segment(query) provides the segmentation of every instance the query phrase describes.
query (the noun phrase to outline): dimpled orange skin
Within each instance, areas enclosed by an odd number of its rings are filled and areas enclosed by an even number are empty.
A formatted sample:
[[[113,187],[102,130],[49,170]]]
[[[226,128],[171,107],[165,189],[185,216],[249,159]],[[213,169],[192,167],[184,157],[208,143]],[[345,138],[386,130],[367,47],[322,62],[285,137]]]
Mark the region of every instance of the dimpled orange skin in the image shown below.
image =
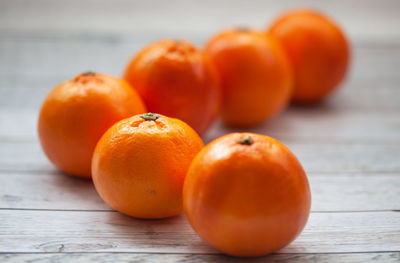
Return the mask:
[[[348,70],[350,53],[350,48],[346,37],[339,27],[331,20],[322,14],[316,11],[305,9],[299,9],[285,13],[276,20],[269,29],[268,34],[276,38],[282,45],[288,57],[293,69],[295,82],[294,87],[293,101],[299,103],[314,103],[321,100],[334,91],[345,77]]]
[[[136,88],[143,99],[149,111],[163,114],[167,116],[181,119],[197,131],[200,135],[204,134],[217,115],[219,107],[220,93],[220,89],[217,74],[214,67],[204,52],[197,48],[187,41],[178,41],[166,39],[161,41],[151,44],[139,52],[131,61],[127,67],[124,74],[124,78]]]
[[[232,133],[216,139],[204,148],[195,158],[190,167],[185,181],[183,194],[184,198],[184,210],[191,225],[204,241],[218,250],[230,255],[248,257],[265,255],[277,251],[290,243],[303,229],[309,216],[311,197],[308,181],[305,173],[300,163],[290,150],[280,142],[267,136],[248,133]],[[245,144],[250,142],[249,135],[253,144]]]
[[[222,97],[222,118],[225,123],[231,126],[252,126],[260,123],[271,117],[283,109],[287,104],[290,99],[292,87],[292,77],[289,65],[286,57],[281,48],[274,39],[267,37],[263,33],[252,30],[242,29],[230,29],[219,34],[212,38],[205,46],[205,51],[209,54],[215,65],[220,77],[223,96]]]
[[[110,128],[103,136],[96,147],[93,157],[92,166],[93,181],[97,191],[104,201],[113,208],[127,215],[139,218],[163,218],[177,215],[182,212],[182,189],[187,170],[193,158],[204,146],[200,137],[192,128],[185,123],[177,119],[162,116],[154,120],[145,120],[139,114],[130,118],[120,121]]]
[[[51,162],[60,169],[69,174],[80,177],[91,178],[91,160],[92,154],[97,142],[105,131],[113,124],[122,119],[135,114],[142,113],[146,111],[145,107],[139,96],[126,81],[112,76],[98,73],[86,73],[77,76],[72,80],[67,81],[60,84],[52,90],[46,98],[41,108],[38,123],[38,131],[41,144],[44,151]]]

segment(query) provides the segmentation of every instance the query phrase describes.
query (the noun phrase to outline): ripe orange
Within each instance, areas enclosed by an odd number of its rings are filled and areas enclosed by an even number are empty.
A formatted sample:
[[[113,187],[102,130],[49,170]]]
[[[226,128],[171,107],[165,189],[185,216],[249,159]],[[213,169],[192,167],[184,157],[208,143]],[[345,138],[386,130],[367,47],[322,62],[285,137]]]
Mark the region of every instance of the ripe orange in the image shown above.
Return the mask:
[[[156,112],[168,116],[181,119],[192,127],[200,134],[203,135],[216,116],[219,104],[219,85],[215,69],[205,53],[186,41],[178,41],[167,39],[152,44],[140,51],[131,61],[128,65],[124,74],[124,78],[136,88],[143,99],[149,111]]]
[[[305,9],[300,9],[287,12],[281,16],[273,23],[268,32],[268,35],[274,36],[282,45],[288,57],[293,69],[295,82],[294,89],[293,101],[301,103],[311,103],[319,101],[335,90],[344,78],[348,69],[350,52],[348,41],[338,25],[324,15],[316,11]]]
[[[124,80],[108,75],[88,72],[79,75],[73,79],[62,83],[55,87],[46,98],[41,108],[39,117],[38,128],[39,137],[43,150],[52,163],[60,169],[71,175],[90,178],[91,172],[91,159],[94,148],[98,140],[102,135],[111,125],[120,120],[129,116],[146,111],[145,107],[138,95]]]
[[[292,77],[289,65],[286,57],[283,51],[277,42],[273,39],[265,36],[263,33],[252,30],[242,29],[231,29],[223,32],[212,38],[206,45],[205,49],[212,59],[215,64],[220,77],[223,95],[222,98],[222,118],[225,123],[232,126],[249,126],[257,124],[269,118],[284,108],[290,99],[292,87]]]
[[[235,133],[226,135],[215,140],[201,150],[192,162],[185,181],[183,193],[184,209],[190,224],[203,240],[218,250],[230,255],[239,256],[261,256],[279,250],[291,242],[303,229],[309,216],[311,197],[307,177],[301,165],[293,153],[284,145],[271,137],[248,133]]]
[[[99,194],[105,202],[113,208],[125,214],[140,218],[161,218],[173,216],[182,212],[182,189],[187,170],[194,156],[202,149],[204,145],[201,139],[195,131],[185,123],[179,120],[151,113],[147,113],[122,120],[110,128],[102,137],[98,143],[93,155],[92,168],[93,181]]]

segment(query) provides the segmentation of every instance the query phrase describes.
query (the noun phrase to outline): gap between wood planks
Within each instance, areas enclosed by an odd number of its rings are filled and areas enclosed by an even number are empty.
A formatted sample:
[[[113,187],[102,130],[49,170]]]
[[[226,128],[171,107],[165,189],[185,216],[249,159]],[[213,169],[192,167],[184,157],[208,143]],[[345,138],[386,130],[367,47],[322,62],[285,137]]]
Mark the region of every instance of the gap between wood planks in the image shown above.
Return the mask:
[[[55,170],[53,172],[33,175],[29,173],[0,173],[0,184],[4,187],[0,197],[0,208],[4,210],[71,211],[111,212],[113,210],[103,202],[96,192],[91,180],[78,179],[67,175]],[[400,211],[400,205],[396,200],[400,193],[399,174],[394,173],[388,174],[373,173],[367,176],[361,173],[341,173],[320,175],[313,173],[308,173],[313,200],[311,210],[316,213],[359,212]]]
[[[367,174],[372,172],[379,173],[400,173],[400,164],[397,158],[400,152],[400,144],[365,144],[355,143],[353,144],[345,143],[308,144],[283,141],[296,155],[302,164],[307,173],[318,173],[322,174],[343,173],[363,173]],[[29,172],[40,171],[54,172],[54,169],[44,155],[38,142],[24,144],[6,143],[0,143],[0,171],[9,171],[13,170],[21,172]]]
[[[109,213],[105,215],[97,213],[79,212],[73,215],[74,220],[71,222],[70,212],[63,211],[56,213],[44,211],[40,212],[30,211],[0,211],[0,219],[9,218],[8,222],[0,227],[0,232],[4,239],[0,239],[0,246],[3,252],[86,252],[90,250],[94,252],[130,252],[151,253],[155,252],[176,253],[212,254],[219,253],[206,245],[193,231],[183,215],[162,220],[136,220],[118,213]],[[299,237],[290,245],[279,252],[284,254],[309,253],[374,252],[400,251],[400,213],[388,212],[370,212],[366,213],[312,213],[305,229]],[[29,220],[30,224],[21,224]]]

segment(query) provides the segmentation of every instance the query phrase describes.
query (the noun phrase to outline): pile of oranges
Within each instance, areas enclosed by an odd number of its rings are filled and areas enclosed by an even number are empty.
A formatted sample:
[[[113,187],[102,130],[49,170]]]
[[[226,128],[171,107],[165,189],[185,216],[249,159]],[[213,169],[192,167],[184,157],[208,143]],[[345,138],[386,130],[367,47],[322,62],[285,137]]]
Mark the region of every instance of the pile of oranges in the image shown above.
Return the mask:
[[[121,78],[99,73],[87,72],[60,84],[47,95],[40,112],[38,130],[42,148],[52,163],[67,174],[92,179],[97,191],[104,201],[119,212],[138,218],[163,218],[177,215],[184,211],[192,227],[204,241],[226,254],[238,256],[260,256],[279,250],[291,242],[304,228],[310,212],[311,196],[306,174],[294,154],[280,142],[268,136],[249,133],[232,133],[216,139],[205,147],[200,136],[204,134],[218,115],[227,126],[248,127],[262,123],[279,112],[291,102],[307,104],[320,101],[332,92],[344,78],[348,68],[349,46],[340,28],[324,15],[308,9],[286,12],[274,22],[266,32],[243,28],[229,29],[214,36],[201,50],[185,40],[167,39],[151,44],[134,56]]]

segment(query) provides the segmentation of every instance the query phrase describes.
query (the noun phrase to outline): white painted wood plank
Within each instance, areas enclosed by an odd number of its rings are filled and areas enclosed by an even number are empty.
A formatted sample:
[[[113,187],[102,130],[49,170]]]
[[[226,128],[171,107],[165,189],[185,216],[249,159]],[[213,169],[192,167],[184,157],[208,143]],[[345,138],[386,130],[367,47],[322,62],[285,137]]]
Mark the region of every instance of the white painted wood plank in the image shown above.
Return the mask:
[[[336,114],[348,115],[371,114],[375,115],[380,113],[384,119],[389,114],[395,114],[400,112],[400,105],[399,100],[400,96],[399,81],[387,79],[377,80],[351,81],[345,86],[329,98],[321,105],[317,107],[310,107],[309,110],[296,108],[296,111],[311,115],[311,112],[315,113],[324,114],[326,118]],[[65,79],[69,79],[70,76],[64,78],[58,77],[47,77],[17,76],[13,77],[5,76],[0,79],[0,104],[1,114],[5,110],[32,110],[32,114],[38,114],[39,108],[46,96],[52,88]]]
[[[0,76],[9,75],[15,78],[23,76],[33,76],[46,77],[57,76],[61,81],[87,70],[93,70],[116,75],[120,75],[128,62],[135,53],[150,43],[168,36],[156,35],[149,37],[134,37],[126,38],[122,35],[88,38],[83,35],[62,37],[60,38],[43,35],[46,37],[26,37],[25,35],[12,37],[7,37],[0,35]],[[400,35],[399,43],[389,47],[385,44],[372,46],[356,44],[352,47],[352,55],[349,79],[395,79],[399,79],[396,69],[400,64]],[[200,47],[211,35],[204,38],[187,39]]]
[[[126,65],[133,55],[147,44],[151,40],[142,38],[125,41],[109,41],[100,39],[88,40],[84,38],[48,39],[26,39],[22,38],[10,39],[0,39],[0,75],[10,75],[15,77],[19,77],[27,75],[32,75],[41,77],[56,76],[60,78],[58,82],[74,76],[82,72],[90,70],[107,73],[115,75],[121,75]]]
[[[308,107],[291,107],[263,124],[250,128],[244,129],[230,128],[225,126],[218,121],[212,126],[204,138],[207,142],[224,134],[243,131],[259,133],[268,135],[286,142],[305,142],[313,144],[318,143],[331,143],[335,142],[346,143],[391,143],[400,145],[400,109],[387,111],[354,111],[341,107],[341,102],[335,103],[333,100],[332,103],[327,103],[318,107],[306,108]],[[0,112],[0,140],[5,141],[33,141],[37,140],[37,121],[39,110],[11,109],[5,109]]]
[[[32,209],[65,210],[97,210],[112,211],[112,209],[104,203],[98,195],[93,185],[91,180],[88,180],[72,177],[57,171],[49,172],[35,174],[23,173],[0,173],[0,209],[8,208],[11,209]]]
[[[97,194],[90,180],[83,180],[74,178],[58,172],[45,172],[36,174],[22,173],[0,173],[0,209],[30,209],[65,210],[94,210],[111,211],[112,209],[105,204]],[[330,175],[308,174],[312,195],[312,211],[345,211],[400,210],[400,204],[398,198],[400,195],[400,179],[399,174],[372,174],[368,175],[358,174],[339,174],[328,174]]]
[[[329,173],[333,174],[344,173],[396,173],[400,172],[400,164],[399,160],[400,152],[400,145],[390,143],[386,144],[378,143],[367,144],[359,143],[352,143],[328,142],[322,143],[318,141],[315,143],[289,141],[281,140],[297,155],[307,173]],[[0,141],[0,171],[25,171],[36,172],[54,171],[53,167],[45,157],[37,141],[20,142],[6,141]]]
[[[138,35],[186,36],[190,35],[207,36],[222,28],[232,26],[243,26],[264,27],[282,11],[294,7],[312,6],[326,12],[335,18],[346,30],[352,38],[366,40],[399,39],[398,27],[400,20],[398,13],[400,6],[399,2],[395,0],[383,0],[378,2],[371,0],[363,1],[361,5],[358,0],[338,1],[331,0],[327,1],[265,1],[259,0],[246,3],[239,1],[191,1],[177,0],[165,2],[156,0],[144,1],[133,1],[125,0],[105,1],[82,0],[75,4],[59,1],[43,0],[34,2],[27,0],[0,1],[0,31],[41,32],[52,32],[61,34],[68,32],[85,34],[106,32],[115,34]]]
[[[351,79],[345,85],[318,107],[309,108],[315,111],[323,111],[326,113],[329,108],[332,113],[337,112],[350,114],[355,113],[359,114],[380,113],[384,115],[387,113],[398,113],[400,110],[400,102],[399,104],[400,92],[399,86],[400,81],[392,78],[377,77],[373,79]],[[41,76],[17,75],[5,75],[0,77],[0,109],[5,110],[32,110],[36,112],[39,108],[44,99],[51,89],[64,80],[72,78],[73,74],[63,76]],[[76,74],[82,70],[74,72]]]
[[[312,211],[357,211],[380,210],[400,210],[400,204],[399,200],[400,194],[400,174],[346,174],[334,173],[326,176],[319,174],[309,174],[308,176],[311,187],[312,199]]]
[[[397,112],[390,112],[386,114],[379,112],[354,112],[341,110],[339,103],[338,107],[326,105],[326,107],[314,108],[306,108],[292,107],[281,113],[274,118],[263,124],[250,128],[230,128],[225,126],[221,123],[217,122],[205,137],[205,141],[209,141],[222,135],[234,132],[253,132],[268,135],[289,144],[291,143],[330,144],[335,142],[342,143],[362,143],[366,144],[375,143],[391,143],[400,145],[400,119]]]
[[[355,173],[369,173],[374,172],[383,173],[387,173],[400,171],[400,164],[399,160],[400,152],[400,144],[354,144],[348,143],[340,144],[339,142],[327,143],[321,143],[313,145],[301,144],[288,142],[287,145],[297,156],[302,164],[306,172],[317,173],[331,173],[334,175],[340,172]]]
[[[128,217],[116,212],[88,212],[20,211],[0,211],[0,236],[0,252],[121,252],[156,253],[200,253],[213,254],[217,252],[201,241],[188,224],[184,216],[180,216],[163,220],[139,220]],[[303,233],[290,245],[279,252],[283,253],[308,253],[381,252],[400,251],[400,212],[364,212],[362,213],[312,213],[309,221]]]
[[[98,262],[102,263],[117,262],[161,262],[165,263],[180,262],[190,262],[194,263],[207,262],[218,262],[222,263],[235,262],[252,262],[285,263],[290,262],[294,263],[317,262],[331,263],[344,262],[348,263],[371,262],[394,263],[400,261],[400,252],[383,252],[379,253],[354,253],[342,254],[338,253],[330,254],[276,254],[252,259],[246,258],[235,258],[218,254],[204,255],[206,254],[153,254],[131,253],[63,253],[39,254],[0,254],[0,261],[5,262],[33,262],[37,263],[48,262],[57,262],[61,263],[66,262],[85,263]]]

